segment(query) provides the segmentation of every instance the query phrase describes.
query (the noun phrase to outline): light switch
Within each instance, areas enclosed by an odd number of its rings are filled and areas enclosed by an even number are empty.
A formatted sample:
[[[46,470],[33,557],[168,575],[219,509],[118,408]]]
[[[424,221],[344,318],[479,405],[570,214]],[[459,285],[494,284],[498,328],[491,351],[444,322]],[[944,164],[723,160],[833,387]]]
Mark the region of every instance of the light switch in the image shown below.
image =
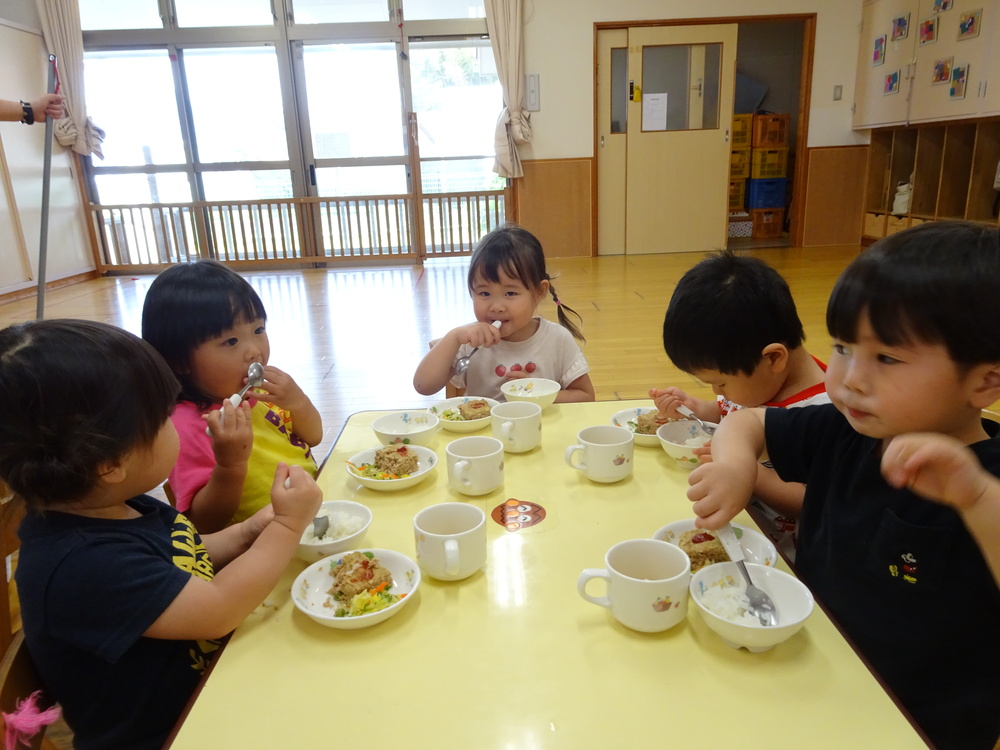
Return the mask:
[[[539,111],[540,107],[539,74],[526,74],[525,99],[525,109],[530,112]]]
[[[838,101],[842,100],[842,92],[843,88],[842,85],[835,85],[833,89],[833,100]]]

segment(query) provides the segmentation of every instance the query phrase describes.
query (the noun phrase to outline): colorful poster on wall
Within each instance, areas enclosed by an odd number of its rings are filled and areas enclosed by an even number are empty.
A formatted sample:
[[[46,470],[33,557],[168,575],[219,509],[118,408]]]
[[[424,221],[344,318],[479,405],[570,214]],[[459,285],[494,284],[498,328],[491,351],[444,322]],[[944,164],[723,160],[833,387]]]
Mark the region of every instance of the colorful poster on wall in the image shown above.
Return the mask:
[[[887,37],[885,34],[875,39],[874,43],[872,63],[873,66],[882,65],[885,61],[885,57]]]
[[[978,37],[980,32],[980,25],[982,9],[978,9],[973,11],[962,13],[960,17],[959,27],[958,40],[963,40]]]
[[[884,87],[883,91],[884,95],[894,94],[899,92],[900,86],[900,71],[897,70],[885,76],[884,81]]]
[[[892,24],[891,40],[894,41],[908,37],[910,14],[908,13],[904,15],[894,18]]]
[[[953,62],[953,57],[936,60],[934,64],[932,78],[932,84],[946,84],[951,82],[951,74]]]
[[[919,45],[922,46],[935,42],[937,39],[937,19],[933,17],[921,22],[919,26]]]
[[[951,82],[949,97],[953,99],[964,99],[968,80],[969,64],[955,65],[952,67]]]
[[[933,13],[938,13],[949,10],[952,8],[954,0],[934,0],[933,9]]]

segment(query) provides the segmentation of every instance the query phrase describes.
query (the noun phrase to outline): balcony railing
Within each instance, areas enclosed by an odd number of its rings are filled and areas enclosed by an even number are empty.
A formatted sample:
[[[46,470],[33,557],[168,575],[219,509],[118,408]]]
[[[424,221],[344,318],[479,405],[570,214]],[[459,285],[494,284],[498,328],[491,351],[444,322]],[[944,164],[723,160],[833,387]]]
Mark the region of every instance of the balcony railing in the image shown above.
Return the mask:
[[[323,265],[388,259],[400,263],[418,263],[427,258],[469,254],[480,237],[506,220],[506,190],[427,194],[420,197],[421,211],[414,216],[412,196],[398,195],[359,197],[280,199],[252,201],[173,203],[133,205],[93,205],[90,209],[103,272],[133,273],[206,257],[241,264],[277,266]]]

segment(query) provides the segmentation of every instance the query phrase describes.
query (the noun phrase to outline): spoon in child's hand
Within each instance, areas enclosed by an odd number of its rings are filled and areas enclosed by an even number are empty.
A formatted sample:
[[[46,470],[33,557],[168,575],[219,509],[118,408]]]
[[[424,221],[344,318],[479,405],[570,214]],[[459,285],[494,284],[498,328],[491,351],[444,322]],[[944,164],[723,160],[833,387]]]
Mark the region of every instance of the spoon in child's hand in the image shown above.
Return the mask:
[[[706,423],[696,416],[692,410],[686,406],[682,405],[676,407],[677,411],[689,419],[697,422],[703,431],[709,436],[713,436],[718,426],[717,424]]]
[[[257,388],[263,384],[264,374],[264,369],[261,363],[255,362],[249,366],[247,382],[239,392],[234,394],[228,399],[234,408],[238,408],[247,390],[252,387]],[[220,427],[224,419],[224,410],[220,415]],[[206,428],[206,432],[211,435],[210,428]]]
[[[468,368],[472,355],[478,351],[480,347],[476,347],[467,355],[458,359],[455,364],[454,369],[455,374],[461,374]],[[492,324],[498,331],[503,323],[499,320],[495,320]]]

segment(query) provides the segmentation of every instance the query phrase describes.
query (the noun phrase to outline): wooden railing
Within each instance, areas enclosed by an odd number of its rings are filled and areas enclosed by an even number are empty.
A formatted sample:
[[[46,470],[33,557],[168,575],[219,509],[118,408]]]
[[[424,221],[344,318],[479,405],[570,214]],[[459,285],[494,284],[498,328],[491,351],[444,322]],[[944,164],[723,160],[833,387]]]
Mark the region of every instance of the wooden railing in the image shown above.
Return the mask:
[[[206,257],[239,264],[278,266],[322,265],[387,259],[403,263],[418,263],[427,258],[469,254],[480,237],[506,220],[506,190],[429,194],[420,197],[422,211],[415,217],[411,195],[362,197],[281,199],[233,202],[203,202],[135,205],[94,205],[90,207],[102,272],[139,272]]]

